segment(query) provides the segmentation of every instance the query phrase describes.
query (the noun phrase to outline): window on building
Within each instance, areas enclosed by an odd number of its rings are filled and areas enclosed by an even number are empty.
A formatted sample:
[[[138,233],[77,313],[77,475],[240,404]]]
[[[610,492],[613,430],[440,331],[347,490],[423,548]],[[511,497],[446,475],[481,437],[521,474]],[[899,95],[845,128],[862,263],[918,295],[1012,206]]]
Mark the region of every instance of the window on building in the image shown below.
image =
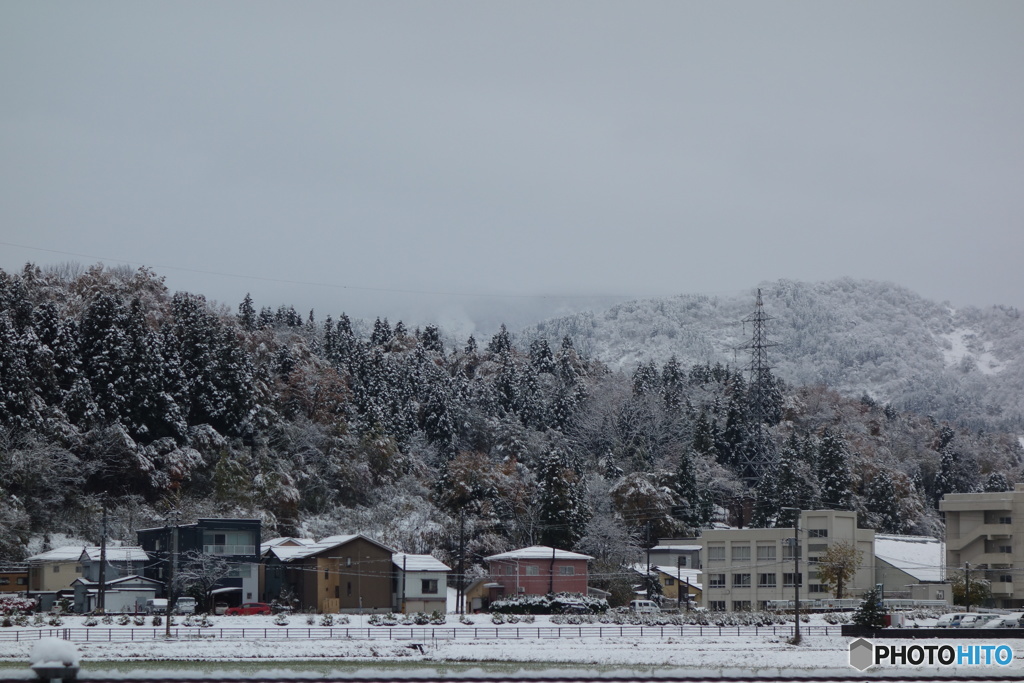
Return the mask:
[[[1008,516],[1003,516],[999,518],[999,524],[1008,524],[1006,525],[1012,524],[1012,517]]]
[[[347,582],[347,596],[351,596],[352,594],[352,584],[349,580],[349,582]]]
[[[5,586],[10,584],[10,580],[9,577],[0,577],[0,586]]]
[[[708,561],[725,561],[725,545],[715,545],[713,546],[708,546]]]
[[[751,601],[747,600],[734,600],[732,604],[733,604],[733,612],[747,612],[751,611]]]
[[[421,592],[424,594],[438,594],[438,579],[421,579]]]
[[[28,579],[24,577],[18,577],[16,581],[17,585],[27,585],[28,583]]]
[[[776,588],[776,573],[758,573],[758,587],[769,588]]]
[[[535,565],[527,565],[525,569],[525,574],[528,576],[539,576],[540,572],[539,570],[539,566]]]
[[[822,529],[808,529],[808,538],[828,538],[828,528]]]
[[[1000,575],[999,580],[1002,583],[1013,583],[1013,576],[1008,574],[1007,574]]]
[[[716,574],[709,574],[709,588],[726,588],[726,575],[721,573]]]
[[[506,565],[508,566],[505,566],[504,571],[505,575],[510,576],[515,574],[515,567],[510,565]]]
[[[329,577],[329,573],[328,569],[324,569],[324,577],[323,577],[326,581]]]
[[[747,573],[738,573],[733,575],[732,587],[736,588],[751,587],[751,574]]]
[[[54,564],[52,568],[53,573],[59,573],[60,569],[59,565]]]
[[[807,548],[809,553],[814,552],[822,552],[828,550],[828,544],[819,544],[808,544]]]
[[[999,548],[998,552],[1003,553],[1008,553],[1006,554],[1012,553],[1012,546],[1008,545],[1000,545]]]
[[[562,576],[575,576],[575,566],[559,566],[559,574]]]
[[[808,592],[812,594],[819,594],[827,592],[827,586],[820,584],[808,584]]]
[[[783,573],[783,583],[784,587],[794,587],[794,585],[802,585],[802,573]]]
[[[671,586],[675,585],[675,580],[671,577],[666,577],[665,580],[665,586]]]
[[[773,545],[759,545],[757,548],[757,557],[758,561],[776,561],[776,547]]]
[[[800,558],[802,555],[801,550],[799,545],[787,544],[783,546],[783,560],[792,560]]]
[[[944,590],[936,590],[935,595],[935,599],[938,600],[944,600]]]
[[[732,545],[732,558],[734,562],[749,562],[751,558],[751,549],[749,545]]]
[[[762,601],[758,601],[758,610],[764,612],[770,610],[769,601],[765,600],[760,600]]]
[[[726,604],[724,600],[715,600],[711,601],[708,601],[708,607],[710,611],[724,612],[726,609]]]

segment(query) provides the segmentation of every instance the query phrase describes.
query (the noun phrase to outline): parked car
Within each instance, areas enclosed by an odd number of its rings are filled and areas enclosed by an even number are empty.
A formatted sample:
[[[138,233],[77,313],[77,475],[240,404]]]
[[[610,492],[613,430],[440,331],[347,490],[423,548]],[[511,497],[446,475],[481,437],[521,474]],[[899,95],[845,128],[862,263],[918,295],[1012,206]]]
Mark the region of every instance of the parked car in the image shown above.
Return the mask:
[[[161,614],[166,614],[168,602],[167,599],[158,598],[147,599],[145,606],[145,613],[154,615]]]
[[[196,610],[197,604],[196,598],[191,597],[179,597],[175,603],[174,611],[178,614],[194,614]]]
[[[229,616],[252,615],[270,615],[272,612],[270,605],[265,603],[254,603],[245,603],[238,607],[231,607],[226,610],[225,615]]]
[[[991,615],[976,613],[963,613],[958,615],[959,619],[955,618],[950,625],[951,628],[974,628],[979,621],[984,621],[991,617]]]
[[[658,613],[661,611],[659,606],[654,602],[650,600],[632,600],[629,606],[631,611],[642,613]]]
[[[229,607],[227,603],[221,602],[216,602],[214,606],[214,615],[224,615]]]

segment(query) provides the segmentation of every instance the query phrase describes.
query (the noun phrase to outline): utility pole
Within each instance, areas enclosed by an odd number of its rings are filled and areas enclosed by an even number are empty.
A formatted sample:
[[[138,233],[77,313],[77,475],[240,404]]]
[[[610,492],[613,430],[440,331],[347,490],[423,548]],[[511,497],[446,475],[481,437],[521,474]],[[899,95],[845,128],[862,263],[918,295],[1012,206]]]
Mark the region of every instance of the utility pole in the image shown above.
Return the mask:
[[[556,557],[556,551],[555,547],[552,547],[552,553],[550,571],[549,594],[554,594],[554,573]]]
[[[456,606],[456,612],[460,614],[465,614],[465,596],[464,579],[465,565],[464,561],[465,557],[465,515],[463,510],[460,510],[459,547],[459,558],[456,582],[457,593]]]
[[[969,563],[965,562],[965,596],[966,612],[970,612],[970,567]]]
[[[782,511],[792,511],[796,512],[794,519],[794,536],[792,540],[793,555],[794,561],[794,587],[795,591],[794,606],[794,616],[795,620],[793,644],[799,644],[801,640],[800,629],[800,593],[799,588],[801,581],[799,566],[800,549],[799,542],[799,524],[801,511],[799,508],[783,507]]]
[[[107,515],[106,502],[104,498],[102,505],[102,531],[100,549],[100,562],[98,580],[99,584],[96,609],[101,612],[105,612],[105,594],[106,572],[106,548],[107,526]]]
[[[178,545],[178,516],[176,510],[173,516],[173,524],[169,531],[169,546],[168,551],[169,567],[166,591],[167,597],[167,607],[165,617],[165,637],[170,638],[171,614],[172,616],[174,575],[176,567],[176,560]]]
[[[407,569],[407,560],[408,554],[403,552],[403,565],[402,569],[403,573],[402,578],[402,592],[401,611],[404,615],[406,612],[406,599]]]

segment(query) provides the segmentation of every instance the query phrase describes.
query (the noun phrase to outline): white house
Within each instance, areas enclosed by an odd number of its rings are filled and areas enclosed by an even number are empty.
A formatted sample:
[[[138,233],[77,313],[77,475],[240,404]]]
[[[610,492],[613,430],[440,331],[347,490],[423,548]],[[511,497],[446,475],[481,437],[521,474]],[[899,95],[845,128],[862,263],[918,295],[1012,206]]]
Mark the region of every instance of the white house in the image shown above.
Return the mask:
[[[452,569],[431,555],[420,555],[395,553],[392,559],[396,578],[395,587],[395,601],[398,611],[405,613],[423,612],[428,613],[436,611],[444,614],[447,610],[447,575]]]

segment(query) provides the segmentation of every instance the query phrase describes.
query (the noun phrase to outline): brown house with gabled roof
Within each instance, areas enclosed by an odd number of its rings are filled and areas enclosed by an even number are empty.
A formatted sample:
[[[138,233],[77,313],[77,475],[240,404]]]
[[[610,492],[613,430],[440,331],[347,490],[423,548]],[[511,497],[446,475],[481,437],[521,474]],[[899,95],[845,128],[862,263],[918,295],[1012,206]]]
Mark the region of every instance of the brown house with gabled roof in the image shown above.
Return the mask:
[[[298,600],[300,609],[314,609],[322,613],[390,612],[393,608],[393,589],[394,573],[392,565],[393,549],[360,534],[327,537],[311,545],[280,544],[267,548],[263,554],[265,584],[264,597],[269,600],[277,598],[274,587],[279,595],[289,594]]]

